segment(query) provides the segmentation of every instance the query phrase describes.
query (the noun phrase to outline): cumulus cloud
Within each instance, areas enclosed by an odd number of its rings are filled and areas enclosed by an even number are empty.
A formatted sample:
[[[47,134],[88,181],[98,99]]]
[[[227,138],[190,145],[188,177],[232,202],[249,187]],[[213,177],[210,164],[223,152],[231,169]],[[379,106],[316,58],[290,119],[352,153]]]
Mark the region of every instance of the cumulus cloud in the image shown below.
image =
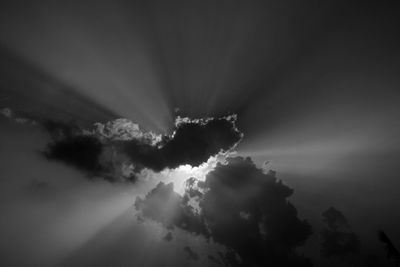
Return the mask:
[[[230,116],[216,119],[212,118],[205,120],[193,120],[187,119],[176,124],[176,129],[171,136],[166,136],[158,148],[157,147],[134,140],[122,143],[123,150],[138,166],[158,171],[168,168],[172,169],[182,165],[188,164],[192,166],[198,166],[207,161],[210,157],[233,148],[242,137],[242,135],[237,129],[235,125],[236,117]]]
[[[144,199],[137,198],[135,202],[135,208],[140,211],[143,216],[162,223],[166,228],[171,229],[176,227],[198,234],[209,235],[205,224],[201,216],[195,212],[193,208],[188,203],[188,199],[183,197],[174,191],[172,183],[166,184],[160,182],[157,186],[146,195]]]
[[[303,244],[311,233],[311,226],[305,221],[298,218],[296,208],[286,199],[293,194],[293,190],[277,179],[274,172],[265,173],[262,169],[257,168],[250,158],[235,157],[237,158],[228,158],[226,164],[219,163],[215,168],[207,174],[205,181],[193,179],[188,180],[185,194],[181,196],[173,191],[173,185],[161,183],[143,198],[137,198],[135,207],[143,216],[161,223],[168,228],[178,227],[191,233],[198,234],[225,246],[229,252],[219,254],[221,261],[233,266],[310,266],[310,261],[295,253],[295,248]],[[194,209],[189,202],[195,198],[200,210]]]
[[[49,159],[59,160],[76,167],[81,170],[89,172],[94,175],[100,174],[103,168],[98,161],[103,149],[102,145],[96,138],[85,136],[75,136],[70,138],[49,144],[45,153],[46,157]]]
[[[161,142],[163,137],[161,134],[157,134],[150,131],[147,132],[140,128],[139,124],[133,122],[127,119],[123,118],[119,118],[105,123],[94,123],[94,129],[89,130],[85,130],[85,134],[92,135],[103,138],[109,141],[124,141],[135,140],[141,143],[148,144],[154,146]]]
[[[208,161],[210,157],[225,153],[235,147],[243,136],[236,126],[236,116],[232,115],[220,118],[193,119],[177,117],[172,135],[161,135],[141,129],[139,125],[126,119],[118,119],[105,123],[95,123],[91,129],[83,129],[72,123],[50,122],[42,123],[52,138],[45,151],[47,158],[64,162],[86,172],[90,177],[99,176],[111,181],[126,180],[134,180],[145,169],[157,172],[167,169],[173,169],[183,165],[198,166]]]
[[[172,231],[177,228],[224,246],[226,250],[208,258],[208,260],[231,266],[257,266],[262,265],[285,266],[310,266],[309,260],[296,253],[294,249],[304,244],[311,232],[311,226],[305,221],[298,218],[296,208],[286,199],[293,194],[293,190],[277,179],[275,173],[256,166],[250,158],[234,157],[230,153],[241,139],[243,135],[236,127],[236,116],[228,116],[220,118],[193,119],[177,117],[174,132],[170,135],[159,135],[143,131],[138,125],[124,119],[96,125],[90,129],[83,129],[71,123],[46,122],[44,126],[52,138],[44,154],[50,159],[62,161],[84,171],[90,176],[100,176],[113,182],[120,179],[131,180],[145,171],[159,174],[159,178],[178,170],[189,175],[185,178],[183,192],[175,192],[173,183],[161,182],[143,197],[137,197],[134,205],[140,217],[159,222],[170,231],[163,239],[169,242],[172,238]],[[189,247],[185,247],[184,251],[192,260],[198,260],[200,256]]]

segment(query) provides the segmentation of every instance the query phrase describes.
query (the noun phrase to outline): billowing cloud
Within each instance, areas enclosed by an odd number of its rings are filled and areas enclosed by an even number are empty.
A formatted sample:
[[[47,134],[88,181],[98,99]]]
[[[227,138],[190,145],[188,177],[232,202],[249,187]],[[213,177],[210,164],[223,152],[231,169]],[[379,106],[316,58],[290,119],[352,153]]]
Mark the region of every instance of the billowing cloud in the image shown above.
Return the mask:
[[[242,133],[236,127],[236,115],[231,115],[220,118],[193,119],[177,117],[172,135],[162,135],[151,132],[145,131],[138,125],[126,119],[119,119],[105,123],[97,123],[90,129],[83,129],[71,123],[49,122],[44,123],[45,128],[52,138],[45,151],[46,158],[62,161],[84,171],[91,177],[100,176],[110,181],[125,180],[134,180],[142,170],[147,169],[157,172],[167,169],[173,169],[183,165],[198,166],[206,162],[211,157],[228,151],[235,147],[242,137]]]
[[[168,228],[178,227],[191,233],[202,235],[206,238],[225,246],[228,252],[217,255],[221,261],[233,266],[310,266],[310,261],[295,253],[296,247],[302,246],[311,233],[311,226],[306,222],[298,218],[296,208],[286,199],[293,194],[293,190],[277,179],[274,172],[265,173],[262,169],[257,168],[250,158],[235,157],[227,159],[226,164],[219,163],[215,168],[207,174],[205,181],[193,179],[188,179],[185,195],[181,196],[173,191],[173,185],[161,183],[143,198],[137,198],[135,206],[143,216],[161,223]],[[197,203],[199,209],[194,209],[192,202]],[[216,257],[211,255],[212,260]]]
[[[135,140],[141,143],[152,145],[156,145],[162,141],[163,136],[150,131],[145,131],[140,128],[139,124],[133,122],[129,120],[124,118],[120,118],[104,123],[95,123],[93,129],[84,131],[86,134],[93,135],[105,140],[112,141],[126,141]]]
[[[135,208],[140,211],[143,216],[162,223],[166,228],[171,229],[176,227],[198,234],[208,235],[207,228],[201,216],[195,212],[194,208],[188,204],[188,199],[183,197],[174,191],[172,183],[166,184],[160,182],[155,188],[148,193],[144,199],[137,198],[135,202]]]

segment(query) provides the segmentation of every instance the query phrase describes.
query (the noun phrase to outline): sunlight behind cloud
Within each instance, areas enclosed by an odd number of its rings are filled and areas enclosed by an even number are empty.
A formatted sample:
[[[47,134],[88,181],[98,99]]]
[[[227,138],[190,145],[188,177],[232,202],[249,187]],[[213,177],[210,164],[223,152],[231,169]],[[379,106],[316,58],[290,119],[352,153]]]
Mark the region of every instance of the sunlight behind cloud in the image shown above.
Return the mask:
[[[188,164],[179,166],[178,168],[172,169],[166,169],[159,174],[165,178],[161,179],[166,183],[173,182],[174,184],[174,191],[181,195],[183,195],[185,191],[186,183],[188,179],[193,177],[200,181],[205,181],[206,175],[216,167],[218,163],[221,164],[226,164],[226,158],[236,154],[236,152],[228,152],[224,153],[220,153],[215,156],[211,156],[206,162],[202,164],[197,167],[194,167]]]

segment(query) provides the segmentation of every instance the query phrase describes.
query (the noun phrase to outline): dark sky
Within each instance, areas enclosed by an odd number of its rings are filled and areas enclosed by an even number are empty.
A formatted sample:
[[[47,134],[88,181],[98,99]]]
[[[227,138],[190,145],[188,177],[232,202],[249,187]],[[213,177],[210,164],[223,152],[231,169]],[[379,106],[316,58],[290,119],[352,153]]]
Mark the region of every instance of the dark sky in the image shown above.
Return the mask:
[[[325,259],[320,254],[321,247],[322,213],[332,206],[344,214],[350,226],[346,231],[354,232],[360,240],[360,252],[351,259],[349,266],[363,266],[368,257],[376,257],[381,266],[389,266],[384,249],[377,236],[377,231],[382,228],[400,249],[400,196],[397,191],[399,187],[400,131],[400,71],[399,8],[395,5],[350,1],[183,1],[0,1],[0,108],[10,108],[17,115],[0,117],[0,212],[0,263],[15,266],[89,266],[134,265],[201,266],[217,264],[206,256],[220,250],[220,246],[231,247],[250,264],[267,262],[255,252],[261,248],[272,251],[269,243],[264,247],[255,244],[261,240],[238,236],[230,239],[221,234],[218,227],[198,232],[205,222],[226,220],[214,214],[214,210],[240,211],[222,204],[232,201],[245,210],[242,217],[261,222],[266,222],[252,207],[262,210],[270,204],[291,215],[284,222],[293,222],[288,229],[300,227],[305,219],[312,227],[313,233],[302,239],[299,233],[307,233],[305,228],[288,237],[279,236],[269,239],[287,249],[296,247],[296,253],[311,259],[314,266],[338,266],[337,258]],[[125,118],[139,124],[142,130],[165,135],[168,152],[140,143],[102,142],[102,150],[117,148],[118,160],[133,160],[142,169],[156,171],[151,175],[140,174],[136,182],[114,182],[91,177],[65,158],[50,160],[42,153],[54,140],[42,126],[50,120],[83,130],[98,122],[105,123],[116,118]],[[199,218],[184,208],[179,220],[170,221],[134,207],[137,197],[149,201],[161,191],[159,183],[175,182],[175,191],[191,172],[184,169],[172,170],[178,164],[197,163],[237,142],[231,136],[235,131],[224,126],[196,123],[179,128],[173,123],[177,114],[194,118],[216,117],[237,114],[236,127],[244,136],[235,149],[238,156],[249,156],[255,165],[239,160],[226,170],[217,168],[208,177],[202,190],[211,190],[200,198],[199,203],[204,209]],[[265,200],[259,179],[267,179],[257,171],[265,162],[285,184],[282,188],[277,184],[268,189],[273,198]],[[214,193],[230,189],[238,197],[230,200],[231,194],[213,206],[207,206]],[[235,187],[230,169],[242,165],[244,186]],[[167,191],[173,205],[187,207],[184,197]],[[289,206],[279,206],[287,197],[299,214],[293,217]],[[246,226],[229,219],[233,232]],[[271,262],[290,265],[271,252]],[[253,243],[251,254],[238,245]],[[281,196],[276,192],[293,188],[293,194]],[[253,196],[247,191],[254,185],[261,191]],[[64,143],[76,145],[76,133]],[[225,189],[213,184],[220,175]],[[28,123],[17,123],[16,117],[29,118]],[[169,231],[173,232],[171,241],[163,239]],[[306,244],[292,245],[289,240],[302,241]],[[142,223],[136,220],[140,211],[144,217]],[[149,167],[156,158],[158,168]],[[68,148],[76,160],[76,150]],[[207,243],[207,236],[211,236],[215,242]],[[183,227],[181,220],[191,222]]]

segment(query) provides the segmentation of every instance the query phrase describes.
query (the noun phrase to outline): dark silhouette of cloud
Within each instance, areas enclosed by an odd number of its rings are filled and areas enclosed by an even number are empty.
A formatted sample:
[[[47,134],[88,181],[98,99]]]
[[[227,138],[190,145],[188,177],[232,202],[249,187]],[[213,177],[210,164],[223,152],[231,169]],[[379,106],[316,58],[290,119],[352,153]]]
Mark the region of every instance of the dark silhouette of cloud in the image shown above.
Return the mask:
[[[55,121],[47,120],[49,121],[44,121],[42,124],[45,129],[51,136],[53,142],[56,142],[65,139],[71,138],[81,134],[81,129],[73,122],[67,122]]]
[[[100,163],[99,159],[103,149],[103,144],[95,137],[80,134],[80,129],[72,123],[65,123],[49,121],[44,123],[44,127],[50,134],[52,138],[51,142],[47,146],[46,150],[44,152],[45,156],[49,159],[61,161],[66,163],[86,172],[91,175],[95,175],[101,172],[103,168]]]
[[[196,181],[192,178],[188,181],[186,193],[183,197],[173,191],[173,185],[161,183],[143,198],[136,198],[136,208],[146,217],[160,222],[168,228],[176,226],[192,233],[201,234],[228,248],[227,254],[220,253],[221,260],[232,266],[310,266],[311,264],[307,259],[295,253],[295,247],[302,246],[311,233],[311,227],[308,222],[298,219],[296,208],[286,199],[293,194],[293,190],[277,179],[274,172],[264,173],[261,169],[257,168],[250,158],[235,157],[227,159],[227,164],[218,164],[215,169],[208,174],[205,181]],[[197,212],[189,203],[190,198],[197,201],[201,211]]]
[[[329,209],[322,213],[323,218],[323,222],[327,225],[321,232],[322,242],[321,255],[327,258],[337,257],[345,261],[351,256],[360,252],[360,243],[358,237],[351,229],[346,219],[342,213],[333,207],[330,207]]]
[[[176,117],[176,128],[172,135],[157,135],[151,132],[142,131],[138,125],[126,120],[116,120],[112,123],[96,125],[94,130],[83,129],[72,123],[48,121],[42,124],[52,139],[48,145],[44,154],[49,159],[62,161],[83,171],[91,177],[100,176],[111,181],[116,181],[122,179],[134,181],[138,173],[145,168],[158,172],[166,168],[172,169],[187,164],[197,166],[207,161],[210,157],[233,148],[242,139],[242,133],[235,127],[236,116],[232,115],[220,118],[194,119]]]
[[[188,164],[192,166],[197,166],[207,161],[210,156],[214,156],[221,151],[225,151],[230,149],[241,139],[242,135],[235,127],[235,122],[236,118],[228,116],[222,118],[205,121],[191,120],[179,123],[176,130],[172,136],[164,138],[160,147],[154,146],[134,140],[123,142],[123,148],[127,155],[131,158],[133,162],[142,166],[156,171],[160,171],[166,168],[175,168],[181,165]]]
[[[387,258],[390,260],[394,260],[393,261],[396,267],[400,265],[400,253],[399,251],[389,238],[384,231],[380,230],[378,233],[379,240],[383,243],[387,254]]]
[[[167,241],[171,241],[173,238],[172,232],[168,232],[164,237],[163,240]]]

